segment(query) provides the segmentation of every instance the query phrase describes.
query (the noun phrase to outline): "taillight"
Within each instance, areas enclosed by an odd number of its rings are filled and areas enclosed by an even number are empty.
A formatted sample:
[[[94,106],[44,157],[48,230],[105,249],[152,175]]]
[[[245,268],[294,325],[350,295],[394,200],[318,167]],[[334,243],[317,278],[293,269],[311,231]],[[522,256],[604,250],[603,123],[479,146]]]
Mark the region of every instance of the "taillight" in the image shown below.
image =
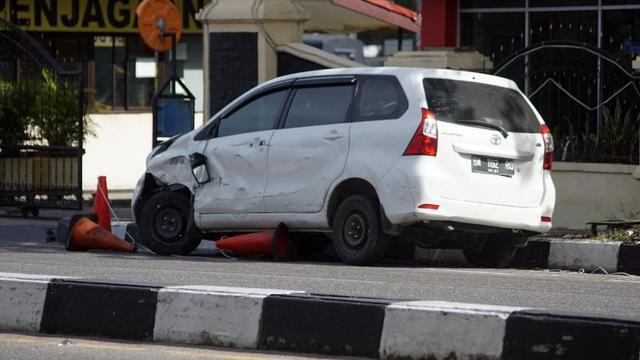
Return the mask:
[[[544,143],[544,150],[545,148],[543,168],[545,170],[550,170],[554,159],[554,149],[553,138],[550,131],[549,127],[545,124],[540,126],[540,131],[542,135]]]
[[[421,209],[437,210],[439,209],[439,205],[435,204],[422,204],[417,207]]]
[[[438,134],[436,118],[434,113],[422,107],[422,118],[418,127],[406,149],[403,155],[405,156],[412,155],[421,155],[436,156],[438,143]]]

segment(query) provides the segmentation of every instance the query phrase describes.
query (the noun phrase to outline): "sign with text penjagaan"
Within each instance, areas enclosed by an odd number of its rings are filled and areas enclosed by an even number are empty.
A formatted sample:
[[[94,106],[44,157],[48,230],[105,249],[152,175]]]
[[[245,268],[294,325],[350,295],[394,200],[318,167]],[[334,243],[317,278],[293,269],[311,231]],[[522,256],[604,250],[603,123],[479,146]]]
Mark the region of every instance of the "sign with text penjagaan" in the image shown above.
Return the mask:
[[[133,33],[137,31],[136,7],[141,0],[0,0],[0,16],[27,31],[60,32],[124,33]],[[195,13],[204,6],[205,0],[173,0],[181,15],[183,26],[183,33],[201,33],[201,24],[195,20]]]

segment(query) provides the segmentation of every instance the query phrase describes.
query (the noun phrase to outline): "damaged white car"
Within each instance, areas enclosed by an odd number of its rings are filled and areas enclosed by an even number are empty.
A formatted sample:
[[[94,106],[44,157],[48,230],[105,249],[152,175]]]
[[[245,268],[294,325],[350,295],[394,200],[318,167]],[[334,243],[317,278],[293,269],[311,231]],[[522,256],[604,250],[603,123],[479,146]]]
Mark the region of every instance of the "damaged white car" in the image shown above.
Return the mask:
[[[214,233],[245,232],[275,228],[282,221],[293,233],[320,232],[328,234],[339,257],[347,264],[369,264],[383,257],[392,241],[408,241],[424,247],[462,249],[473,264],[504,267],[529,236],[550,230],[556,195],[550,172],[553,159],[553,139],[539,114],[513,81],[483,74],[450,70],[395,68],[350,68],[298,73],[263,83],[232,102],[198,129],[165,142],[155,148],[147,159],[147,172],[137,184],[132,204],[135,219],[150,248],[160,254],[189,254],[204,238],[215,238]]]

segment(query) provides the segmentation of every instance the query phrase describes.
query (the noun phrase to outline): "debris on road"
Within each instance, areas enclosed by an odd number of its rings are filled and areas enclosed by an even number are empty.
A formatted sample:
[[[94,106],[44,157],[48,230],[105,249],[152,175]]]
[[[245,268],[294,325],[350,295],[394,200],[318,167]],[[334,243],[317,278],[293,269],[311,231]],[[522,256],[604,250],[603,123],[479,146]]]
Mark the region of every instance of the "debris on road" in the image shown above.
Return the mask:
[[[595,236],[590,233],[585,232],[579,233],[570,233],[562,235],[562,239],[573,239],[596,240],[620,242],[626,244],[635,245],[640,243],[640,227],[635,226],[626,228],[614,229],[611,231],[605,233],[601,233]]]
[[[129,243],[119,238],[93,221],[90,216],[84,215],[77,215],[72,218],[65,248],[70,251],[98,249],[101,250],[111,250],[127,252],[137,252],[137,246]]]
[[[274,231],[269,231],[239,235],[227,238],[222,238],[216,242],[216,247],[221,250],[228,250],[238,254],[242,254],[250,256],[258,256],[262,255],[267,256],[272,255],[274,259],[287,259],[291,257],[291,247],[287,227],[281,222]]]

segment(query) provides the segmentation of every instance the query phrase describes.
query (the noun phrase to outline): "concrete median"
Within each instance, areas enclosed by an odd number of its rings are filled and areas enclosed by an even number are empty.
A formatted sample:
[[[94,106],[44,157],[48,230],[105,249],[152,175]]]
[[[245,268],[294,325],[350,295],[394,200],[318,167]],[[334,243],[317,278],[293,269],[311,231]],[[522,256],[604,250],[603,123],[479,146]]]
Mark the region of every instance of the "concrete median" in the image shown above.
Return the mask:
[[[518,250],[509,267],[535,269],[558,269],[591,272],[599,271],[605,273],[614,273],[618,272],[636,275],[640,275],[640,265],[638,261],[640,254],[640,244],[626,244],[619,242],[582,239],[576,240],[550,238],[548,239],[535,239],[528,242],[527,246]],[[416,246],[405,258],[421,264],[432,265],[443,264],[457,266],[469,266],[461,250],[424,249]]]
[[[326,355],[346,355],[390,359],[638,359],[640,348],[640,318],[620,318],[581,314],[569,314],[536,309],[429,301],[410,301],[311,294],[299,291],[203,286],[174,286],[168,287],[85,279],[0,273],[0,331],[103,337],[121,339],[217,346],[222,347],[316,353]]]

